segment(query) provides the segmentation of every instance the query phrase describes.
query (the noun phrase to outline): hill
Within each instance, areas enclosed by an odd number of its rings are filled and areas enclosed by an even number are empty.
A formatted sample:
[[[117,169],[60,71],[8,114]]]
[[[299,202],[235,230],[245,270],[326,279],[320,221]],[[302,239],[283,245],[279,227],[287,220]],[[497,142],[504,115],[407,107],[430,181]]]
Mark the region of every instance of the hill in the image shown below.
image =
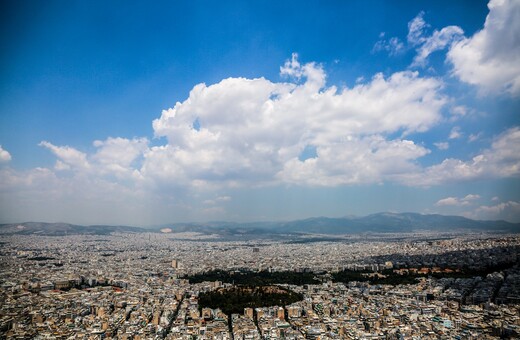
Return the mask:
[[[459,216],[449,216],[434,214],[402,213],[378,213],[362,217],[345,217],[339,218],[317,217],[285,222],[256,222],[246,223],[224,222],[194,223],[177,223],[149,228],[122,226],[99,225],[85,226],[63,223],[28,222],[16,224],[6,224],[0,225],[0,234],[37,235],[59,236],[70,235],[106,235],[114,233],[129,233],[160,232],[167,227],[172,233],[189,232],[218,235],[223,238],[232,239],[245,239],[269,237],[273,235],[317,234],[339,235],[344,234],[355,234],[371,232],[376,233],[406,233],[420,231],[434,231],[445,232],[449,231],[474,232],[520,233],[520,223],[512,223],[505,221],[490,221],[474,220]]]
[[[135,227],[123,226],[96,225],[88,226],[84,226],[65,223],[54,223],[32,222],[24,222],[26,223],[12,224],[6,224],[0,225],[0,234],[37,235],[54,236],[77,235],[108,235],[115,232],[126,233],[139,233],[147,231],[147,229]]]
[[[520,224],[503,221],[488,221],[474,220],[459,216],[448,216],[436,214],[400,213],[378,213],[362,217],[327,218],[327,217],[312,218],[304,220],[288,222],[280,227],[287,231],[296,231],[310,233],[333,234],[344,234],[370,232],[398,232],[398,233],[424,230],[435,231],[484,231],[511,232],[515,233],[520,232]]]

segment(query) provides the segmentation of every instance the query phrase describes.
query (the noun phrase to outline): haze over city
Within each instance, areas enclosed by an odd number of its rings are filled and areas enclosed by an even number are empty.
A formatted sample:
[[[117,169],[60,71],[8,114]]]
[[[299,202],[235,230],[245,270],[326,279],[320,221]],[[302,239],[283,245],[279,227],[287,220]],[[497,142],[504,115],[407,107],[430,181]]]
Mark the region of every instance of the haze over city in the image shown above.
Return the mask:
[[[153,225],[185,221],[235,221],[288,220],[319,216],[337,217],[389,211],[459,215],[476,219],[520,221],[520,40],[519,1],[401,1],[397,2],[365,1],[314,3],[290,2],[63,2],[3,1],[1,14],[0,169],[0,223],[32,221],[95,224]]]

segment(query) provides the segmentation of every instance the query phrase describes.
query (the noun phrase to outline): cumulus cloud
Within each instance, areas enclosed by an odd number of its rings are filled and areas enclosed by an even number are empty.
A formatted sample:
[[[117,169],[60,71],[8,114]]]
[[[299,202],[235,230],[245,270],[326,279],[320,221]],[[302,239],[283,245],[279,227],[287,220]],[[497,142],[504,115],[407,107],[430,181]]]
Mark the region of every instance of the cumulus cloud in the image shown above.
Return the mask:
[[[447,197],[439,200],[435,205],[438,206],[467,206],[474,203],[472,202],[480,198],[480,196],[476,194],[469,194],[462,198],[452,197]]]
[[[38,168],[19,172],[7,167],[0,167],[0,190],[13,198],[12,202],[29,201],[45,214],[52,209],[70,211],[71,215],[81,209],[98,217],[100,223],[105,222],[99,210],[125,206],[129,218],[138,221],[166,221],[174,204],[181,219],[204,208],[209,217],[227,213],[222,207],[233,199],[225,194],[235,188],[276,185],[333,186],[395,182],[413,186],[428,186],[470,179],[517,177],[520,173],[520,127],[510,128],[494,138],[490,146],[468,160],[450,158],[428,167],[421,166],[420,159],[432,152],[421,143],[413,140],[419,133],[428,131],[444,120],[442,113],[453,101],[443,93],[443,81],[437,78],[420,76],[418,72],[408,71],[359,79],[353,87],[326,86],[327,73],[319,63],[301,63],[295,53],[279,70],[283,81],[277,82],[265,79],[228,78],[211,85],[201,84],[195,85],[185,100],[164,111],[152,124],[156,140],[152,146],[147,138],[110,138],[94,141],[92,151],[84,152],[70,146],[59,146],[44,140],[39,145],[49,150],[57,158],[53,169]],[[408,40],[423,45],[427,40],[422,33],[426,26],[421,16],[412,24]],[[460,198],[447,197],[438,201],[437,206],[467,206],[479,198],[476,194]],[[465,115],[466,108],[454,106],[452,116]],[[433,143],[440,151],[449,148],[448,142]],[[0,146],[0,155],[5,163],[11,157]],[[461,137],[460,129],[454,127],[449,138]],[[17,203],[8,208],[17,209]]]
[[[406,135],[426,131],[442,121],[441,112],[450,100],[442,95],[443,83],[439,79],[419,76],[417,72],[408,71],[395,73],[387,77],[377,74],[369,80],[341,89],[326,85],[326,75],[321,65],[314,63],[301,63],[295,53],[280,69],[280,74],[296,81],[275,82],[265,79],[228,78],[212,85],[198,84],[191,91],[187,99],[164,111],[153,123],[155,137],[165,139],[165,143],[150,147],[147,138],[111,138],[93,143],[95,150],[90,156],[69,146],[60,146],[44,141],[39,144],[55,154],[57,158],[55,170],[67,170],[102,180],[125,180],[132,189],[143,186],[154,188],[190,188],[194,190],[212,190],[227,187],[278,185],[284,183],[315,186],[332,186],[368,183],[398,182],[413,186],[427,186],[454,181],[482,178],[501,178],[518,176],[520,172],[520,128],[509,129],[494,139],[491,146],[469,160],[449,158],[440,163],[425,168],[420,165],[419,159],[432,152]],[[454,127],[449,135],[450,139],[461,137],[460,128]],[[450,147],[447,142],[433,143],[440,151]],[[419,32],[424,25],[417,19],[412,32]],[[214,202],[225,202],[226,196],[205,198]],[[410,40],[420,40],[422,35],[412,34]]]
[[[476,200],[480,198],[480,195],[476,194],[470,194],[466,195],[463,199],[463,201],[472,201]]]
[[[11,160],[11,156],[9,152],[7,150],[3,149],[1,145],[0,146],[0,163],[6,163],[10,161]]]
[[[414,160],[427,154],[429,150],[417,145],[413,141],[405,140],[385,140],[382,136],[375,136],[356,138],[352,137],[346,141],[317,148],[317,157],[302,161],[296,158],[292,158],[285,163],[283,170],[276,176],[284,182],[320,186],[334,186],[347,184],[370,183],[380,183],[396,174],[408,172],[416,167]]]
[[[518,177],[520,174],[520,155],[518,151],[520,147],[520,127],[513,127],[494,138],[493,142],[489,148],[483,150],[483,152],[466,161],[452,158],[446,159],[441,163],[426,168],[419,172],[406,175],[401,178],[402,183],[427,186],[464,180],[468,180],[488,178],[505,178]]]
[[[381,167],[382,161],[388,154],[396,158],[391,163],[400,167],[413,165],[413,161],[429,151],[407,140],[386,140],[384,135],[397,132],[408,133],[426,131],[441,120],[441,109],[448,100],[440,93],[443,83],[435,78],[422,78],[415,72],[398,72],[386,78],[380,73],[367,82],[343,89],[325,85],[326,74],[320,65],[313,63],[301,64],[294,54],[281,69],[281,75],[305,80],[301,83],[277,83],[261,78],[256,79],[230,78],[210,86],[203,84],[195,86],[186,100],[163,112],[160,118],[153,122],[155,136],[167,138],[167,145],[150,148],[145,155],[142,175],[172,181],[186,181],[197,179],[207,183],[216,181],[233,185],[246,182],[269,183],[286,180],[292,183],[308,183],[298,171],[307,172],[308,163],[304,165],[297,157],[311,144],[317,151],[316,165],[322,170],[323,178],[315,178],[316,183],[327,185],[334,183],[354,183],[369,180],[365,175],[362,179],[346,166],[336,163],[349,161],[348,157],[363,158],[370,168]],[[373,178],[378,182],[384,175],[384,168]],[[194,120],[199,123],[198,129],[193,128]],[[397,169],[388,169],[393,174]]]
[[[434,204],[437,206],[456,206],[461,205],[461,201],[458,198],[454,197],[448,197],[441,199]]]
[[[449,143],[447,142],[437,142],[433,144],[440,150],[445,150],[449,149]]]
[[[135,138],[131,140],[119,137],[117,138],[109,138],[104,141],[96,140],[93,144],[97,149],[96,153],[92,156],[92,160],[98,163],[98,171],[101,171],[105,173],[112,173],[118,176],[130,175],[133,171],[132,164],[137,158],[142,157],[143,153],[148,149],[148,140],[145,138]]]
[[[286,61],[283,66],[280,67],[280,74],[283,76],[287,76],[299,79],[303,76],[303,71],[300,63],[298,60],[298,54],[293,52],[291,60],[286,60]]]
[[[148,148],[148,140],[144,138],[124,139],[126,138],[110,138],[103,141],[97,140],[92,143],[97,150],[93,155],[89,155],[69,146],[58,146],[46,141],[42,141],[39,145],[48,149],[58,158],[54,168],[59,171],[73,170],[79,173],[83,173],[93,175],[114,175],[118,177],[132,175],[133,171],[139,167],[139,164],[133,164],[136,159],[142,158],[143,154]]]
[[[491,146],[470,160],[450,159],[425,168],[420,166],[418,160],[432,151],[404,136],[428,130],[442,120],[441,111],[449,101],[442,93],[443,83],[435,78],[419,76],[417,72],[398,72],[386,77],[378,73],[371,79],[349,88],[338,89],[334,86],[326,86],[326,75],[321,65],[314,63],[301,64],[295,54],[281,68],[280,73],[297,81],[275,82],[264,79],[229,78],[212,85],[200,84],[193,88],[187,99],[164,111],[153,123],[155,138],[165,138],[165,144],[150,147],[147,138],[112,138],[94,142],[95,152],[90,155],[68,146],[57,146],[45,141],[40,144],[55,154],[58,159],[54,168],[105,179],[114,176],[118,179],[128,180],[131,186],[147,185],[152,187],[189,188],[196,190],[213,190],[224,187],[261,186],[285,183],[316,186],[331,186],[392,181],[414,186],[426,186],[467,179],[518,176],[520,167],[520,131],[518,127],[510,129],[494,139]],[[458,138],[462,135],[456,126],[450,133],[450,138]],[[449,148],[448,142],[434,143],[441,150]],[[226,196],[206,199],[224,203]],[[307,157],[308,150],[312,150],[312,157]],[[389,138],[397,133],[401,138]]]
[[[463,82],[478,86],[482,93],[506,93],[517,98],[520,94],[520,19],[520,2],[513,0],[491,0],[488,5],[489,12],[483,28],[470,37],[464,37],[464,31],[458,26],[446,26],[439,30],[435,29],[430,35],[429,31],[430,27],[424,19],[424,12],[420,12],[417,16],[408,23],[407,48],[412,47],[417,51],[411,67],[426,67],[429,56],[436,51],[448,49],[446,60],[453,66],[453,74]],[[374,50],[391,50],[393,45],[382,39],[374,45]],[[399,44],[401,50],[405,48]]]
[[[516,222],[520,222],[520,202],[514,201],[507,201],[509,202],[504,202],[494,205],[483,205],[474,210],[470,215],[475,218],[481,219],[492,220],[504,220]]]
[[[73,168],[82,169],[86,169],[90,167],[86,154],[68,146],[57,146],[51,143],[46,141],[42,141],[39,145],[44,147],[48,149],[58,158],[58,162],[56,165],[56,170],[61,170]]]
[[[457,105],[452,108],[450,112],[453,116],[465,116],[468,112],[469,111],[468,108],[462,105]]]
[[[520,94],[520,2],[516,0],[491,0],[488,5],[489,12],[483,28],[472,36],[456,42],[451,46],[447,55],[447,59],[453,66],[453,74],[464,82],[477,86],[485,93],[506,93],[517,98]]]
[[[453,127],[451,130],[448,138],[451,139],[457,139],[462,137],[462,134],[459,127],[455,126],[457,127]]]

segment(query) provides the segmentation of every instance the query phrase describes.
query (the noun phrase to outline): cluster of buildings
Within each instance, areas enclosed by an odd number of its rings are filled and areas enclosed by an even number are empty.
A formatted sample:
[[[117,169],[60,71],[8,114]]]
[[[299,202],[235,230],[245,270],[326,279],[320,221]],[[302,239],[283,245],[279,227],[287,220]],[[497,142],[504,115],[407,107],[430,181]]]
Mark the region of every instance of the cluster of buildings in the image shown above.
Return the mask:
[[[394,339],[418,337],[425,338],[470,338],[517,337],[520,326],[519,322],[520,312],[518,304],[508,305],[497,305],[489,302],[481,305],[465,305],[447,299],[443,296],[444,288],[442,283],[434,279],[423,279],[418,284],[398,286],[377,286],[356,282],[352,282],[348,284],[328,283],[319,286],[293,287],[297,291],[303,292],[305,297],[303,301],[295,303],[291,307],[300,307],[294,315],[288,317],[288,322],[302,332],[302,338],[323,338],[374,339],[389,338]]]
[[[280,241],[221,242],[217,240],[177,240],[174,234],[118,234],[106,236],[77,235],[62,237],[0,235],[0,338],[21,339],[31,338],[66,339],[285,339],[411,338],[415,336],[427,337],[494,338],[520,336],[520,270],[518,266],[520,238],[516,236],[496,238],[491,237],[459,236],[440,241],[411,235],[400,240],[385,240],[346,239],[341,242],[288,243]],[[374,270],[412,266],[419,268],[449,265],[451,261],[462,268],[510,265],[487,275],[468,278],[424,278],[412,285],[372,285],[360,282],[336,283],[321,274],[322,284],[285,287],[303,295],[303,300],[288,306],[246,308],[243,313],[227,315],[220,310],[198,305],[198,295],[230,284],[218,282],[189,283],[183,276],[215,269],[232,270],[295,270],[319,273],[331,272],[347,268],[370,268]]]

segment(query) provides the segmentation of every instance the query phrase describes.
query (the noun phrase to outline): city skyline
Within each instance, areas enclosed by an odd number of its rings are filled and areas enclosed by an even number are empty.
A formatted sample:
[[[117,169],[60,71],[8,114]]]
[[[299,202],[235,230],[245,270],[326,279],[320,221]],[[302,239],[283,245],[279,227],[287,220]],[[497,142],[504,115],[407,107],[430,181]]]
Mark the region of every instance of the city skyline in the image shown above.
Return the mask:
[[[52,2],[46,4],[6,2],[2,16],[2,91],[0,95],[0,223],[42,221],[93,224],[151,225],[174,222],[224,220],[232,221],[291,220],[315,216],[366,215],[382,211],[432,213],[520,222],[520,99],[520,23],[514,20],[520,13],[519,1],[454,1],[448,5],[435,2],[336,2],[312,5],[295,3],[152,4]]]

